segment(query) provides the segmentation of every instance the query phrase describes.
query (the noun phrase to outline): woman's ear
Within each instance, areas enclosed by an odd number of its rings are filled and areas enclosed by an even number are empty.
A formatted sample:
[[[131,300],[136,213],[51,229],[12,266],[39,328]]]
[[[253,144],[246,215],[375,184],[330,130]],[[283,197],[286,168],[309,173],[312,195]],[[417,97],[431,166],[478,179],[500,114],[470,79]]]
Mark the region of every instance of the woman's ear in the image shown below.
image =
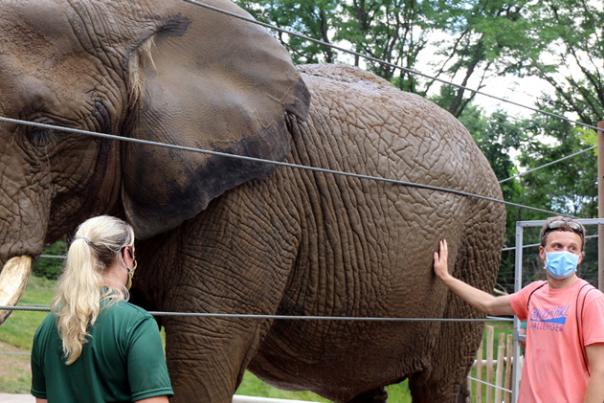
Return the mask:
[[[127,266],[125,267],[130,267],[132,266],[135,259],[134,252],[131,246],[125,246],[120,249],[120,256],[122,260],[122,262]]]
[[[284,160],[290,152],[290,135],[286,125],[287,115],[292,114],[303,120],[307,113],[310,97],[305,85],[284,48],[262,28],[256,25],[197,7],[180,3],[167,10],[163,22],[153,34],[139,41],[130,53],[128,78],[132,102],[129,121],[130,137],[272,160]],[[138,236],[143,239],[175,227],[204,210],[210,201],[232,188],[250,180],[267,176],[274,170],[271,165],[185,151],[180,151],[138,144],[125,144],[122,149],[123,173],[122,197],[124,209]],[[213,1],[212,5],[250,17],[245,12],[229,2]]]
[[[127,250],[127,246],[125,246],[120,249],[120,257],[122,261],[123,262],[127,264],[128,253]]]

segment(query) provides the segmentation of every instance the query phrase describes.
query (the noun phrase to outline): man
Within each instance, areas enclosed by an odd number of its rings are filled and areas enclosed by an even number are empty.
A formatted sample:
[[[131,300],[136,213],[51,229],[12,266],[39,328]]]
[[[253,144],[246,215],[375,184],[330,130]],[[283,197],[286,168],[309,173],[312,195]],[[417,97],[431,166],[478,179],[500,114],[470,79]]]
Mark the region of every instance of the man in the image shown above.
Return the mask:
[[[585,228],[574,219],[559,216],[547,219],[541,230],[541,244],[539,248],[539,256],[544,265],[547,280],[533,282],[515,294],[496,297],[455,278],[448,272],[447,263],[448,252],[446,240],[441,241],[439,251],[434,253],[434,272],[448,288],[478,310],[489,315],[515,315],[522,320],[527,320],[526,358],[520,385],[519,401],[523,403],[577,402],[592,403],[604,403],[604,295],[576,275],[577,266],[582,262],[584,256]]]

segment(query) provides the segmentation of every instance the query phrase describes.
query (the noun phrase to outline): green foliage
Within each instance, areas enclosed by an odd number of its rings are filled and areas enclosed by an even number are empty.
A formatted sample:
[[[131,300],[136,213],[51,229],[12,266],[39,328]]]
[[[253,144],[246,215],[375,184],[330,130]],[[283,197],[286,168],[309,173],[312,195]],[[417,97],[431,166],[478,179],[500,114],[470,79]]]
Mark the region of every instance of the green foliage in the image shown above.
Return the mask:
[[[251,396],[259,396],[271,398],[306,400],[318,402],[329,402],[331,401],[310,392],[294,392],[277,389],[265,383],[250,372],[248,370],[245,374],[241,384],[237,390],[236,394]],[[407,381],[404,381],[399,384],[387,386],[388,400],[389,403],[412,403]]]
[[[61,259],[40,256],[34,263],[33,268],[33,273],[35,276],[42,277],[49,279],[57,279],[61,273],[63,265],[63,260]],[[59,256],[65,255],[66,251],[66,246],[64,241],[58,241],[44,249],[43,253],[44,255]]]
[[[237,3],[247,10],[258,20],[272,24],[278,27],[293,30],[316,39],[331,43],[333,38],[332,27],[339,25],[341,20],[339,16],[343,8],[334,0],[298,0],[241,0]],[[288,48],[293,59],[297,63],[310,63],[325,62],[332,63],[336,61],[336,55],[332,49],[295,36],[278,33],[278,39]]]
[[[8,376],[0,378],[0,392],[12,394],[12,393],[23,394],[27,394],[31,389],[31,376],[24,371],[23,371],[13,376]],[[10,368],[14,368],[19,364],[14,364],[19,358],[13,358],[2,362],[12,367]],[[21,361],[21,366],[25,365]],[[24,362],[24,359],[19,360]]]
[[[597,134],[595,130],[585,128],[581,127],[575,127],[575,131],[577,136],[579,136],[581,142],[587,146],[597,146],[598,140]],[[596,158],[598,155],[598,151],[597,147],[593,149],[593,154]]]
[[[604,12],[600,3],[570,0],[546,0],[533,4],[527,11],[526,18],[531,21],[534,27],[531,33],[531,40],[540,51],[528,53],[523,65],[523,73],[537,76],[548,82],[556,91],[556,97],[543,97],[542,106],[549,107],[559,113],[571,112],[577,115],[583,122],[593,124],[604,117],[604,81],[602,76],[604,52],[604,39],[601,28]]]
[[[22,349],[30,350],[35,331],[46,314],[42,312],[36,312],[14,311],[0,328],[0,341]],[[21,305],[49,305],[54,293],[55,282],[44,278],[33,276],[29,279],[27,287],[20,301]]]
[[[597,216],[597,188],[596,184],[597,176],[597,166],[593,153],[589,152],[579,157],[568,159],[544,169],[533,172],[525,177],[523,181],[525,186],[524,197],[525,202],[534,205],[538,205],[575,216],[586,217]],[[535,116],[532,125],[528,128],[530,141],[523,144],[519,160],[522,165],[530,169],[559,159],[590,146],[584,139],[590,140],[567,124]]]
[[[364,60],[300,38],[280,33],[276,35],[289,50],[295,63],[350,63],[367,69],[392,82],[401,89],[425,95],[438,81],[434,79],[419,76],[407,70],[397,69],[393,65],[401,66],[407,69],[415,69],[421,56],[435,69],[434,77],[456,77],[459,84],[466,85],[474,78],[478,77],[480,89],[486,77],[517,70],[517,66],[510,62],[510,57],[534,48],[528,45],[530,25],[522,16],[527,1],[516,2],[500,0],[495,1],[389,0],[371,1],[359,0],[347,1],[325,0],[238,0],[239,4],[248,10],[259,20],[296,31],[328,43],[335,43],[365,55],[384,60],[387,64]],[[455,88],[454,95],[444,107],[457,117],[476,94]],[[431,52],[435,52],[442,60],[432,60]]]
[[[271,398],[303,400],[322,402],[330,402],[330,401],[310,392],[294,392],[277,389],[265,383],[247,370],[241,384],[235,393],[237,394],[249,396],[255,396]]]

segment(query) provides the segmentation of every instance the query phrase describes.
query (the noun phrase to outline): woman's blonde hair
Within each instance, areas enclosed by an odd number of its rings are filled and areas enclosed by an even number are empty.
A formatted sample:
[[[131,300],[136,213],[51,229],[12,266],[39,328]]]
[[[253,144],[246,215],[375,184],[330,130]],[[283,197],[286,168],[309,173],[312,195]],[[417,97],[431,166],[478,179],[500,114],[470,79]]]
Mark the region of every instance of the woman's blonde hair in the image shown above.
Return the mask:
[[[134,241],[134,235],[132,227],[122,220],[109,216],[98,216],[89,219],[80,225],[68,250],[64,270],[58,282],[58,290],[52,304],[52,310],[57,318],[57,325],[67,366],[73,363],[80,357],[88,332],[88,327],[96,322],[101,306],[101,300],[115,301],[127,299],[129,294],[125,287],[118,290],[107,286],[103,281],[103,272],[119,258],[121,250],[124,246],[133,245]]]

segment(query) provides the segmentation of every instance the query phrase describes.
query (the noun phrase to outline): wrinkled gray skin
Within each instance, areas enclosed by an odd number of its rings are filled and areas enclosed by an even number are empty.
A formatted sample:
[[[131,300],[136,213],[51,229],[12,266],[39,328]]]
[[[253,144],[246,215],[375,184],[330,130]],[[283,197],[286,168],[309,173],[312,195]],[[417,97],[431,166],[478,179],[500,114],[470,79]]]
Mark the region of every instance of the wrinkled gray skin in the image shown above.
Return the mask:
[[[453,274],[485,290],[493,287],[502,239],[504,208],[500,205],[445,193],[220,158],[0,124],[0,264],[17,255],[38,256],[44,245],[70,233],[84,218],[105,212],[122,216],[134,224],[138,239],[139,267],[132,298],[147,308],[170,311],[404,317],[474,317],[478,314],[450,294],[432,275],[432,255],[439,239],[448,238]],[[98,2],[53,1],[0,2],[0,115],[167,142],[448,187],[500,198],[501,194],[492,170],[464,128],[450,115],[422,98],[401,92],[371,74],[340,66],[292,66],[284,50],[260,28],[179,2]],[[464,400],[466,375],[480,338],[481,324],[418,322],[402,323],[186,318],[160,318],[167,331],[167,359],[178,402],[229,402],[246,367],[272,384],[291,389],[309,389],[336,401],[383,402],[383,386],[409,378],[414,402],[451,402]],[[231,4],[215,1],[215,5],[240,12]]]

